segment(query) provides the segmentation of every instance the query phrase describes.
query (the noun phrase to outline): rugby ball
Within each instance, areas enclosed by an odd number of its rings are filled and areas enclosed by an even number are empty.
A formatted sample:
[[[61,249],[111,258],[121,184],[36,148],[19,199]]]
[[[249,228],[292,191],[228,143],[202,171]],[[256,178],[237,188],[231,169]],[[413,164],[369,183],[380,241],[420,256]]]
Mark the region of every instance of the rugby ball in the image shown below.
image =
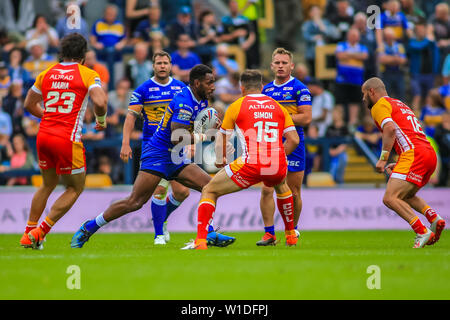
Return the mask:
[[[193,130],[196,133],[204,133],[209,129],[213,128],[216,124],[219,119],[219,117],[218,113],[214,108],[210,107],[199,112],[194,121],[194,125]]]

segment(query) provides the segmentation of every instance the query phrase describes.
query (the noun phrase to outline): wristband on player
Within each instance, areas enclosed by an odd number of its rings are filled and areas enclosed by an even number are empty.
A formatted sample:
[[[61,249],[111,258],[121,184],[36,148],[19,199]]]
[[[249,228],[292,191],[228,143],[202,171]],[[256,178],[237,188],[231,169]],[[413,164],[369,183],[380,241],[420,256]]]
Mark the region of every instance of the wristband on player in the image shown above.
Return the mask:
[[[383,150],[382,149],[379,160],[383,161],[387,161],[389,157],[389,151]]]
[[[202,142],[206,140],[206,135],[202,133],[195,133],[193,134],[194,138],[194,144],[199,143],[197,142]]]
[[[95,115],[95,117],[98,123],[103,124],[106,122],[106,112],[105,115],[101,116],[99,116],[94,113]]]

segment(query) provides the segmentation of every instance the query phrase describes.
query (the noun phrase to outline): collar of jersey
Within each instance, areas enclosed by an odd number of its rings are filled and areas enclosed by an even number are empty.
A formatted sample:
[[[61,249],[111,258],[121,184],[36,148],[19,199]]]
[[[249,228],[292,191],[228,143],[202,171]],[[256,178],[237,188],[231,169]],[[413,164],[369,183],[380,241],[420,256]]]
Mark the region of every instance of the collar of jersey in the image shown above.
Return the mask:
[[[188,87],[187,87],[191,95],[193,100],[198,104],[200,104],[200,101],[197,100],[190,87],[189,85]]]
[[[294,79],[294,77],[292,76],[290,76],[289,80],[282,84],[279,84],[279,85],[275,83],[275,79],[273,82],[273,85],[277,87],[281,87],[285,85]]]
[[[60,64],[64,66],[66,66],[78,64],[78,62],[61,62]]]
[[[169,77],[169,79],[168,83],[164,84],[162,84],[156,81],[156,80],[154,76],[151,79],[152,81],[160,86],[165,87],[171,84],[171,83],[173,79],[172,77]]]
[[[266,95],[262,94],[249,94],[246,96],[251,97],[258,98],[259,97],[263,97]]]

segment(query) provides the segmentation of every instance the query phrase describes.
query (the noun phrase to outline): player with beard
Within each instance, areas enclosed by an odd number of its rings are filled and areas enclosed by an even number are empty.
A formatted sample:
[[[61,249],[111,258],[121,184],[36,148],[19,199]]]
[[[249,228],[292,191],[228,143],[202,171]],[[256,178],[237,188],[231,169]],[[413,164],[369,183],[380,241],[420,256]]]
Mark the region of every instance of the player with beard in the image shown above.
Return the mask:
[[[197,65],[190,72],[189,86],[184,88],[174,97],[165,110],[164,114],[153,136],[147,141],[143,141],[140,170],[133,186],[131,194],[126,198],[115,202],[95,218],[84,223],[74,235],[71,244],[71,248],[81,248],[98,229],[110,222],[128,213],[138,210],[150,199],[161,179],[175,180],[185,186],[201,192],[203,187],[211,180],[210,176],[196,164],[191,162],[186,156],[183,150],[184,146],[201,142],[208,138],[205,134],[192,132],[193,123],[199,112],[208,107],[208,101],[215,88],[214,84],[215,80],[211,69],[204,65]],[[222,235],[210,230],[208,237],[213,240],[209,244],[219,246],[226,246],[234,242],[235,238]]]
[[[370,109],[373,118],[377,126],[382,133],[382,149],[380,157],[376,165],[376,171],[381,173],[385,171],[390,175],[382,202],[410,224],[416,235],[413,248],[419,248],[433,244],[438,241],[445,226],[445,221],[421,198],[416,195],[421,188],[426,185],[435,170],[437,162],[436,153],[428,141],[417,119],[411,109],[401,101],[389,97],[384,84],[379,78],[374,77],[367,80],[362,86],[363,104]],[[393,146],[399,157],[397,163],[386,165]],[[431,225],[429,229],[423,225],[421,221],[414,213],[413,209],[425,216]]]
[[[122,146],[120,156],[125,163],[132,157],[132,150],[130,146],[130,136],[134,128],[136,118],[142,116],[144,120],[143,135],[142,139],[144,143],[141,145],[144,147],[154,134],[160,121],[162,118],[167,107],[177,93],[185,87],[184,83],[170,76],[172,66],[170,54],[164,51],[159,51],[154,54],[152,60],[153,64],[154,76],[140,85],[133,93],[129,103],[129,111],[125,120],[123,134]],[[154,243],[158,245],[164,245],[170,240],[170,236],[167,230],[167,218],[189,195],[189,189],[174,180],[170,183],[172,191],[166,199],[169,184],[167,180],[163,179],[158,185],[153,195],[151,205],[151,209],[155,234]]]

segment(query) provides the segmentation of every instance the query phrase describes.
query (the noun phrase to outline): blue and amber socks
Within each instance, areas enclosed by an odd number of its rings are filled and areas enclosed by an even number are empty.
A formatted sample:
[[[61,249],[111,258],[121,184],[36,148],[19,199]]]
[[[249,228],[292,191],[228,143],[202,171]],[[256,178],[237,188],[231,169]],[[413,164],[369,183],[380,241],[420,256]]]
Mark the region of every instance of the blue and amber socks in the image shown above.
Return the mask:
[[[270,233],[271,235],[275,235],[275,231],[274,226],[273,224],[272,226],[264,227],[266,233]]]
[[[94,219],[87,222],[85,226],[86,230],[91,233],[95,233],[99,228],[107,224],[108,222],[104,219],[103,214],[103,212]]]
[[[166,216],[164,221],[167,221],[168,217],[172,214],[172,212],[180,206],[181,202],[177,201],[174,197],[173,193],[170,193],[168,197],[166,199]]]
[[[153,222],[155,233],[155,239],[158,235],[162,235],[164,234],[163,229],[164,222],[166,219],[166,212],[167,208],[166,201],[165,199],[160,199],[153,197],[152,198],[151,205],[151,209]]]

